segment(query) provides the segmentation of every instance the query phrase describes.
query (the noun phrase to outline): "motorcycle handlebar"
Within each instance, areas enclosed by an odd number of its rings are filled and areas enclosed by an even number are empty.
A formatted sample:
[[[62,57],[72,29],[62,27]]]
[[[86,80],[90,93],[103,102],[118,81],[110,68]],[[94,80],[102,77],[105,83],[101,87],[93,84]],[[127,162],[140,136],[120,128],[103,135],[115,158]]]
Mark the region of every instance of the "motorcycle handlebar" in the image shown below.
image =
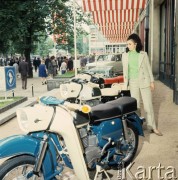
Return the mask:
[[[75,78],[70,81],[73,82],[80,84],[82,84],[89,83],[87,82],[89,81],[85,80],[79,78]]]

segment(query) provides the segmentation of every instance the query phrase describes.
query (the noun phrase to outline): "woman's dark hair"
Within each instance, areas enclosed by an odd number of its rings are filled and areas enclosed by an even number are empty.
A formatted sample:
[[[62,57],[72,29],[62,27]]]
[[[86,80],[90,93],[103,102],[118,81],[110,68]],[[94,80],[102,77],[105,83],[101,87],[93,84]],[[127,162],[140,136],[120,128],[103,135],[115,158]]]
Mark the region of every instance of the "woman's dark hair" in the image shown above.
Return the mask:
[[[142,50],[143,46],[141,42],[141,40],[139,36],[136,34],[134,33],[130,35],[127,39],[127,41],[130,40],[134,41],[134,43],[137,43],[136,50],[138,53]],[[126,50],[127,53],[129,51],[127,47]]]

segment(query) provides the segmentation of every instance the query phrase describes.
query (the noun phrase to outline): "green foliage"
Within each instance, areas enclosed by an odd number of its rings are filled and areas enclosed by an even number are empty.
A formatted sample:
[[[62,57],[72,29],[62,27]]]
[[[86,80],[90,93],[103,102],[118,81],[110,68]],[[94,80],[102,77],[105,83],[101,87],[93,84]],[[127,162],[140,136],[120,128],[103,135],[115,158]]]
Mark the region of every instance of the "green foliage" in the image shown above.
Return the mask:
[[[2,108],[15,102],[20,100],[21,99],[23,98],[21,97],[17,97],[9,98],[9,96],[7,100],[6,101],[4,97],[0,97],[0,108]]]
[[[33,54],[38,54],[42,57],[47,57],[45,56],[49,55],[50,52],[53,47],[53,43],[54,44],[51,38],[47,37],[49,38],[47,38],[43,36],[39,39],[39,42],[37,42],[35,47],[36,47],[34,52],[33,50]]]
[[[75,72],[73,71],[69,71],[64,74],[59,75],[59,74],[55,77],[57,78],[71,78],[75,76]]]
[[[87,34],[82,34],[78,36],[77,39],[77,49],[79,54],[81,54],[85,55],[89,54],[89,45],[88,38]]]
[[[73,4],[68,0],[1,0],[0,5],[0,53],[7,54],[13,54],[15,53],[24,54],[31,67],[30,54],[32,52],[38,51],[42,56],[48,54],[47,49],[48,43],[45,38],[54,33],[56,37],[56,42],[61,49],[67,49],[72,52],[74,48],[74,37],[73,8]],[[84,33],[84,31],[80,24],[87,23],[88,19],[84,15],[80,8],[77,7],[76,12],[77,27],[77,31],[78,35]]]

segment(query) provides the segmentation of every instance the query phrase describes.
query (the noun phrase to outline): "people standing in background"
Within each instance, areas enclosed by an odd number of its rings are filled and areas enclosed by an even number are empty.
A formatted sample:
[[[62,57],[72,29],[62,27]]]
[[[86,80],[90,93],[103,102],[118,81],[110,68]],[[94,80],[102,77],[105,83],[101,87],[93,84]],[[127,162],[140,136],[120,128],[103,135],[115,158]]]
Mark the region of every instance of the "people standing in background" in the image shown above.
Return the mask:
[[[50,57],[50,61],[48,63],[48,75],[51,77],[49,78],[53,78],[53,74],[54,68],[53,69],[52,59]]]
[[[21,74],[22,84],[22,89],[27,89],[27,82],[28,68],[28,64],[25,60],[25,58],[23,58],[23,59],[19,64],[19,73]]]
[[[62,61],[62,57],[61,56],[57,58],[58,66],[59,71],[61,66]]]
[[[50,60],[49,55],[48,55],[45,61],[45,64],[48,71],[48,65]]]
[[[41,61],[39,57],[38,56],[37,61],[37,69],[39,69],[39,65],[40,67]]]
[[[53,68],[53,77],[57,75],[57,62],[55,58],[55,56],[51,56],[51,61]]]
[[[33,65],[35,68],[35,72],[37,72],[38,65],[38,61],[37,61],[36,57],[34,57],[33,64]]]
[[[70,71],[74,70],[73,69],[73,60],[71,56],[68,61],[67,67],[68,65],[67,69]]]
[[[141,96],[143,101],[144,109],[146,113],[146,117],[147,123],[148,128],[158,136],[162,136],[162,133],[157,129],[155,120],[154,115],[154,113],[152,101],[152,96],[151,91],[153,91],[155,87],[154,84],[154,80],[147,53],[143,51],[141,51],[143,46],[142,45],[140,37],[136,34],[132,34],[128,37],[127,42],[127,52],[122,55],[123,70],[124,80],[125,86],[130,88],[131,96],[135,98],[137,101],[137,106],[140,110],[140,94]]]
[[[67,70],[67,64],[63,59],[63,61],[60,68],[61,74],[65,74]]]
[[[47,69],[45,63],[45,62],[46,61],[42,60],[40,65],[39,66],[39,77],[41,77],[42,85],[47,84],[46,80],[47,74]]]
[[[14,62],[13,67],[15,67],[16,78],[17,77],[18,79],[19,73],[19,66],[17,62],[17,60],[15,60],[15,64]]]
[[[10,60],[9,65],[9,66],[13,66],[13,65],[15,62],[15,60],[13,56]]]
[[[51,56],[50,59],[49,63],[48,64],[48,73],[52,79],[55,75],[56,77],[57,71],[57,63],[55,59],[55,56]]]

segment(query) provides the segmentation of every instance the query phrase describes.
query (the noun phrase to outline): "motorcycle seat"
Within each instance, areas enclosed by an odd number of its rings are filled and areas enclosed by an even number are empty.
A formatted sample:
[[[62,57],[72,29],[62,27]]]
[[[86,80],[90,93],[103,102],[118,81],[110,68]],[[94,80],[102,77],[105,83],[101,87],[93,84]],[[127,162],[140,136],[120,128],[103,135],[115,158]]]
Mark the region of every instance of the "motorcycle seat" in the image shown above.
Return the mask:
[[[115,107],[117,107],[120,111],[122,115],[125,114],[127,114],[137,110],[137,102],[135,98],[131,97],[128,97],[124,96],[126,97],[121,97],[115,100],[107,102],[106,104],[111,104]]]
[[[80,125],[84,123],[93,123],[103,121],[108,119],[117,118],[123,116],[124,114],[128,114],[133,112],[137,110],[137,102],[135,98],[129,97],[121,97],[117,99],[116,100],[110,101],[106,103],[97,105],[92,107],[91,110],[92,111],[88,114],[85,114],[79,111],[78,110],[77,117],[74,122],[76,125]]]
[[[114,118],[118,117],[122,115],[121,111],[118,108],[118,107],[111,104],[110,104],[104,103],[106,104],[100,104],[95,106],[91,108],[91,112],[89,114],[91,121],[93,122],[105,120],[112,118]]]

